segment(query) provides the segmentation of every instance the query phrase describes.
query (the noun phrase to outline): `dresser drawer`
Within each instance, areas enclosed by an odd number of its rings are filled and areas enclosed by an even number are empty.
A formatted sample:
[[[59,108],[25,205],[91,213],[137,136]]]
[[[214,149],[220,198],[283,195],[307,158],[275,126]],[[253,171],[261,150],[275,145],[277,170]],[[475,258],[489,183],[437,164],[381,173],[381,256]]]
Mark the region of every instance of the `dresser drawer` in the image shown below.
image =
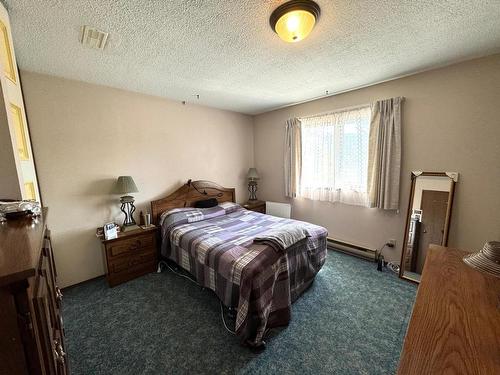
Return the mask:
[[[107,245],[108,255],[111,257],[115,257],[123,255],[127,253],[134,252],[142,248],[153,247],[153,243],[154,239],[150,234],[144,234],[128,239],[124,239],[113,242]]]
[[[110,259],[108,263],[108,273],[117,273],[125,271],[131,267],[142,264],[146,263],[155,262],[156,258],[156,250],[153,246],[148,248],[146,248],[127,253],[127,256],[123,256],[115,259]]]

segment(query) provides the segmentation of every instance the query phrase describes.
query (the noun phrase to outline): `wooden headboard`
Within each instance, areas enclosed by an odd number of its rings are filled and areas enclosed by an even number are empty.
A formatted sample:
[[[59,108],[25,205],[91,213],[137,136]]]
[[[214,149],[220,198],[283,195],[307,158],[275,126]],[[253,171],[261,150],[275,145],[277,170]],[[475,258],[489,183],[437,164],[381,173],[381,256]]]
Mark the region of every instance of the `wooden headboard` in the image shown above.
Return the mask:
[[[219,203],[228,201],[235,202],[235,188],[225,188],[213,182],[207,181],[191,181],[190,179],[187,183],[171,194],[163,198],[151,202],[151,210],[153,223],[158,224],[161,214],[164,212],[174,208],[192,207],[196,201],[212,198],[216,198]]]

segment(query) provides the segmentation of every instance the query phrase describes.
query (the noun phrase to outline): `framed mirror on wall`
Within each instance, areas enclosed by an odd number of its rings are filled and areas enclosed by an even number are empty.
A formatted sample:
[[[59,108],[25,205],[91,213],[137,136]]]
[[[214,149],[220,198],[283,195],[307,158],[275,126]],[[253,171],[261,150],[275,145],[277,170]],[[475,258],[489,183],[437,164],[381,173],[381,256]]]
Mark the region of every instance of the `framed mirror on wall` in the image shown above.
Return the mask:
[[[427,253],[427,249],[431,243],[447,247],[455,185],[458,180],[458,172],[432,172],[412,171],[411,178],[410,200],[408,208],[403,246],[399,273],[399,277],[419,284]]]

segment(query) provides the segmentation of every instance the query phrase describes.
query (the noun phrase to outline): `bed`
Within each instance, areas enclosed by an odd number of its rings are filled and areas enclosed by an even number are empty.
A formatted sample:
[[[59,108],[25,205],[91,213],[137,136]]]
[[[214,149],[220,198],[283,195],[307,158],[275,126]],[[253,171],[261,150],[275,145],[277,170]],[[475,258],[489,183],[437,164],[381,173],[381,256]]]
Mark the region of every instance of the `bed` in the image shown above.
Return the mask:
[[[199,284],[212,290],[226,307],[236,309],[235,331],[243,344],[254,347],[261,347],[268,329],[287,325],[291,317],[291,304],[311,285],[326,259],[326,229],[309,223],[275,217],[247,210],[235,203],[235,190],[207,181],[190,181],[167,197],[151,202],[153,220],[161,229],[161,256],[174,262],[192,275]],[[273,231],[286,230],[293,227],[302,230],[305,237],[285,249],[277,247],[267,241],[255,242],[256,237],[264,238]],[[194,208],[195,203],[208,198],[216,198],[218,205],[210,208]]]

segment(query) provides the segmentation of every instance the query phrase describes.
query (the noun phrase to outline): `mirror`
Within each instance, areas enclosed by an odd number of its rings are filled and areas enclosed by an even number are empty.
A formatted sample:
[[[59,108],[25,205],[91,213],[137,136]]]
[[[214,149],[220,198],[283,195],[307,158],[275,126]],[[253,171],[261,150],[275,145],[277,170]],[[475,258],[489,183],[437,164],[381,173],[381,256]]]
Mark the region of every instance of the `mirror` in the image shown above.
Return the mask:
[[[428,248],[431,243],[447,247],[450,220],[455,186],[458,179],[458,172],[428,172],[414,171],[411,175],[411,181],[410,200],[407,215],[405,234],[403,245],[399,277],[419,284]]]

